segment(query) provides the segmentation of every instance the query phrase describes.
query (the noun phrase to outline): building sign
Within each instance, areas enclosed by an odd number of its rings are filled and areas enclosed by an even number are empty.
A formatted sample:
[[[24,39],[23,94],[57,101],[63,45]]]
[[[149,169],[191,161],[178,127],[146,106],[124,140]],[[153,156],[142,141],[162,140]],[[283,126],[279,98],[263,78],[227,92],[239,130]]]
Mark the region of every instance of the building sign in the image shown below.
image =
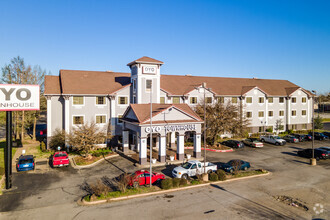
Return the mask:
[[[156,74],[157,72],[157,66],[155,65],[146,65],[142,66],[142,73],[147,74]]]
[[[23,111],[32,110],[39,110],[40,108],[40,89],[39,85],[30,85],[8,84],[0,84],[0,111],[20,111],[25,110]]]
[[[190,124],[186,125],[168,125],[163,127],[163,128],[160,126],[155,126],[151,128],[149,127],[146,127],[145,130],[146,133],[150,133],[151,129],[153,133],[158,133],[163,129],[167,132],[185,131],[195,131],[196,129],[196,125],[194,124]]]

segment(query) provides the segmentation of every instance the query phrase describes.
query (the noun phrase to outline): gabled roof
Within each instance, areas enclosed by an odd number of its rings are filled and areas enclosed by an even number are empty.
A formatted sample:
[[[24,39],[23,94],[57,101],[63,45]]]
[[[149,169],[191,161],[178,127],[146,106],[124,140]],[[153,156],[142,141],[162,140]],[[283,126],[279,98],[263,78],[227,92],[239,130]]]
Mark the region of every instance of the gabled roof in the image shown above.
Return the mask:
[[[145,63],[156,64],[160,64],[160,65],[164,64],[163,62],[146,56],[144,56],[127,64],[127,66],[130,66],[137,63]]]
[[[286,80],[259,79],[253,78],[238,78],[216,77],[195,76],[173,75],[160,75],[161,79],[160,86],[162,90],[167,92],[172,95],[185,95],[191,91],[195,88],[200,86],[204,82],[206,82],[208,88],[211,88],[213,92],[217,95],[230,96],[228,95],[240,96],[245,93],[251,89],[256,87],[265,93],[271,96],[288,96],[287,88],[297,87],[300,88],[300,87]]]
[[[130,73],[109,72],[95,71],[66,70],[60,70],[60,76],[56,78],[57,77],[51,76],[46,78],[45,87],[45,94],[58,94],[71,95],[80,94],[101,95],[112,94],[121,89],[125,87],[130,85]],[[56,91],[58,93],[52,93]]]
[[[122,120],[130,121],[132,122],[136,122],[140,124],[146,124],[146,123],[150,118],[150,104],[131,104],[127,110],[125,112],[122,118]],[[179,121],[181,120],[170,121],[174,123],[177,122],[202,122],[202,119],[186,104],[157,104],[153,103],[152,108],[152,117],[153,117],[159,114],[172,107],[177,109],[185,114],[186,114],[192,118],[191,120],[185,120]],[[137,120],[136,121],[126,117],[130,110],[132,110],[137,118]],[[162,121],[154,121],[154,123],[162,123]]]

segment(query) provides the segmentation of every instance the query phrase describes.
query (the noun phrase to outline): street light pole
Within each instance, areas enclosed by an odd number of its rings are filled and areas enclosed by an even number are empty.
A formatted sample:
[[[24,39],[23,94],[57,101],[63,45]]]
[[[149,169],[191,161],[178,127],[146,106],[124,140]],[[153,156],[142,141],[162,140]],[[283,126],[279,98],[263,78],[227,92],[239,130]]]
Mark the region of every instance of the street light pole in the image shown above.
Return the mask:
[[[152,130],[152,82],[151,80],[150,101],[150,153],[149,157],[150,163],[150,189],[152,185],[152,133],[153,135]]]
[[[314,165],[312,166],[316,165],[316,159],[314,157],[314,97],[312,97],[312,158],[310,160],[310,165]],[[312,90],[312,93],[316,95],[316,91]]]
[[[206,88],[206,83],[203,83],[204,93],[204,173],[206,173],[206,90],[205,92]]]

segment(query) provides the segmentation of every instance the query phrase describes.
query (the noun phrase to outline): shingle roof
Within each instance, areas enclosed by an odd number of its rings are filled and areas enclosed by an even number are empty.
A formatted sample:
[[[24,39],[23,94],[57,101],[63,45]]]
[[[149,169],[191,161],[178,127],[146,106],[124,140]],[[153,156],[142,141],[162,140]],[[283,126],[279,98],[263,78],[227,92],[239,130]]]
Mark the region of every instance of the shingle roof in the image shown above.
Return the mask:
[[[153,117],[168,109],[172,107],[174,107],[196,119],[188,120],[189,121],[194,122],[198,121],[202,123],[202,119],[186,104],[153,104],[152,107],[152,117]],[[145,124],[150,118],[150,104],[131,104],[129,108],[126,111],[122,119],[126,120],[125,116],[129,111],[129,109],[132,109],[136,116],[137,116],[138,120],[137,122],[140,124]],[[182,122],[188,122],[186,120]]]
[[[55,76],[47,75],[45,77],[45,89],[44,93],[47,94],[51,95],[52,94],[61,94],[61,91],[60,80],[59,76]]]
[[[257,79],[245,78],[237,78],[215,77],[194,76],[174,75],[161,75],[160,88],[172,95],[185,95],[191,91],[195,88],[201,86],[203,82],[207,82],[207,87],[212,89],[212,91],[217,95],[229,96],[231,95],[240,96],[255,87],[257,87],[269,95],[278,96],[285,96],[289,95],[288,92],[300,87],[286,80]],[[305,90],[310,95],[312,94]]]
[[[159,64],[164,64],[163,62],[146,56],[144,56],[127,64],[127,66],[130,66],[136,63],[144,63]]]

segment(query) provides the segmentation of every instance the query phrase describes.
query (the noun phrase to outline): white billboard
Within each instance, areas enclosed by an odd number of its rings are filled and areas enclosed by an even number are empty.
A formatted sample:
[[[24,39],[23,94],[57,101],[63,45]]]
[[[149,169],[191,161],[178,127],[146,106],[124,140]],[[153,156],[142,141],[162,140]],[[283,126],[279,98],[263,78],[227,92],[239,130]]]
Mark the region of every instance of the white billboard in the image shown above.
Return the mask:
[[[0,111],[18,111],[39,110],[40,108],[40,89],[39,85],[30,85],[10,84],[0,84]]]

